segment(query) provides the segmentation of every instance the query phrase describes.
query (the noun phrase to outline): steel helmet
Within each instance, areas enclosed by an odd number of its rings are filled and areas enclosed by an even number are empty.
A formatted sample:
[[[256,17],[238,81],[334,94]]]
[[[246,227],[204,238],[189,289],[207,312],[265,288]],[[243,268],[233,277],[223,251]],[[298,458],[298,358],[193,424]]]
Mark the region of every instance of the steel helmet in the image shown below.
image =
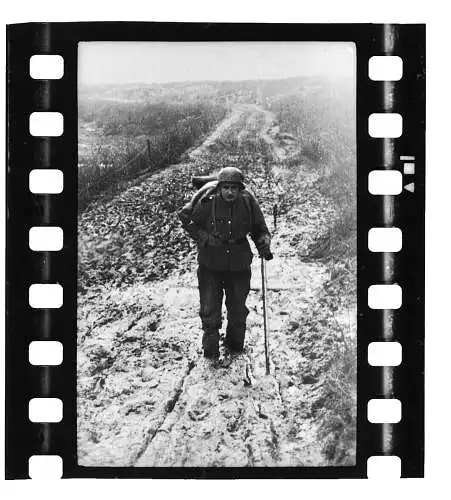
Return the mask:
[[[244,177],[242,173],[238,168],[232,167],[225,167],[219,172],[218,177],[218,184],[225,182],[235,183],[239,184],[241,188],[244,188],[243,180],[244,182]]]

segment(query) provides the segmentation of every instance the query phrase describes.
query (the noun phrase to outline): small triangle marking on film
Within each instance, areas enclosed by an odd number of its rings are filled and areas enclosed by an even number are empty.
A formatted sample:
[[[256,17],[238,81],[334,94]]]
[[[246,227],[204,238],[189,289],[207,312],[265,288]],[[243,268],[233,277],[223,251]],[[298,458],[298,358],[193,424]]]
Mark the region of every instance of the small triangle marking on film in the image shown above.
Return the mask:
[[[410,183],[406,185],[405,184],[404,189],[407,189],[405,190],[409,191],[413,193],[415,189],[415,185],[414,183]]]

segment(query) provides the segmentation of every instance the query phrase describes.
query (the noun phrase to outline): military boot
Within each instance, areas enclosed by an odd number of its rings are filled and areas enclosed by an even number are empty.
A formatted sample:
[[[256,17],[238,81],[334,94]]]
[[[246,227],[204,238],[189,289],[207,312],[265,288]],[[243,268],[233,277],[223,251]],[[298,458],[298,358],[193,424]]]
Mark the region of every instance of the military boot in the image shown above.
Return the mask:
[[[224,342],[224,346],[233,353],[239,353],[243,351],[244,347],[245,328],[237,328],[233,329],[228,326]]]
[[[219,358],[220,353],[219,352],[219,331],[211,329],[205,330],[203,335],[202,342],[203,351],[206,358],[214,359]]]

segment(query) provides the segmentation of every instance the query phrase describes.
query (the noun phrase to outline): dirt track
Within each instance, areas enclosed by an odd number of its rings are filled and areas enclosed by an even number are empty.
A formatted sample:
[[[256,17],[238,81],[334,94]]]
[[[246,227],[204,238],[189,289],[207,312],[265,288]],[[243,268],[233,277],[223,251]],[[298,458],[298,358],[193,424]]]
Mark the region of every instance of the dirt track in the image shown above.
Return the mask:
[[[277,126],[272,115],[254,105],[237,108],[199,148],[189,154],[190,162],[209,163],[212,148],[226,136],[236,137],[240,145],[263,139],[272,152],[271,171],[280,188],[295,183],[297,191],[302,194],[303,204],[279,218],[272,246],[276,257],[268,266],[268,294],[271,361],[271,375],[265,375],[259,260],[254,258],[245,353],[236,357],[229,368],[215,368],[202,357],[200,346],[201,335],[193,253],[184,263],[184,267],[160,281],[119,288],[106,287],[102,293],[79,299],[78,432],[79,464],[89,466],[285,466],[330,465],[322,452],[310,403],[321,389],[321,378],[312,367],[334,339],[332,334],[325,334],[316,341],[322,345],[299,344],[303,327],[301,318],[314,310],[328,275],[324,264],[303,261],[302,245],[307,246],[332,220],[334,214],[327,201],[313,189],[318,174],[299,165],[294,173],[281,161],[292,153],[292,147],[277,140]],[[264,201],[263,207],[270,224],[270,205]],[[151,176],[145,183],[156,182]]]

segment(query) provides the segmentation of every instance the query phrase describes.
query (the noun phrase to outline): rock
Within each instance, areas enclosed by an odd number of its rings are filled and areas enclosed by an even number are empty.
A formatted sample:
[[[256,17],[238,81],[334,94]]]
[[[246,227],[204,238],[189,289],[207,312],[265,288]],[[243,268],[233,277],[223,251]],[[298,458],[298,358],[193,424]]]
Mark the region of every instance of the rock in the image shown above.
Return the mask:
[[[123,342],[135,342],[140,340],[141,339],[141,335],[140,335],[135,332],[132,331],[125,334],[124,334],[122,338]]]
[[[311,375],[303,375],[302,378],[302,383],[305,384],[313,384],[317,383],[319,379],[318,378]]]
[[[152,366],[151,368],[150,366],[142,369],[141,376],[143,382],[149,382],[153,380],[155,380],[155,371]]]
[[[269,414],[269,411],[265,409],[264,405],[263,404],[259,404],[258,407],[258,414],[260,418],[264,419],[268,419],[269,417],[268,412]]]
[[[159,321],[157,320],[150,320],[147,326],[149,330],[149,331],[153,332],[156,331],[159,325]]]
[[[299,327],[300,326],[298,321],[295,321],[293,320],[289,322],[288,327],[291,331],[294,331],[298,329]]]
[[[209,414],[209,410],[207,409],[196,408],[192,409],[189,409],[187,413],[190,419],[194,421],[199,421],[204,420]]]

